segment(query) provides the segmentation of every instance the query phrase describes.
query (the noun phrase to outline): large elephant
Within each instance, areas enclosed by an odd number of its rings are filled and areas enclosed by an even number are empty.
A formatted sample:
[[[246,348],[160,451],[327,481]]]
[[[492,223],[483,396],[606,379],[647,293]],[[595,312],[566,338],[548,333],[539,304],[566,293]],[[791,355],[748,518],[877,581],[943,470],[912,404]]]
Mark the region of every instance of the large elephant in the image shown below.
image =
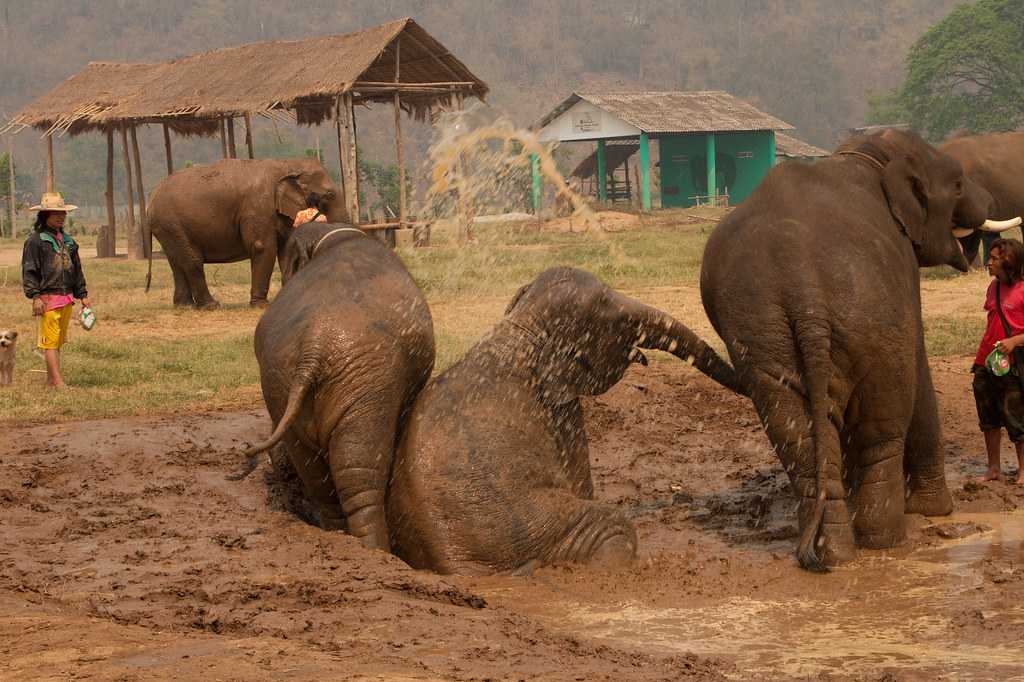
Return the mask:
[[[754,193],[718,225],[707,242],[701,269],[701,294],[707,314],[726,346],[740,381],[750,394],[769,438],[786,469],[799,502],[799,564],[819,571],[854,557],[857,547],[888,548],[904,538],[904,512],[944,516],[952,511],[952,499],[946,486],[939,418],[924,344],[918,268],[946,264],[965,272],[968,267],[952,227],[976,228],[985,222],[988,204],[980,187],[964,176],[961,164],[910,133],[888,130],[873,135],[850,138],[831,157],[814,164],[784,163],[772,169]]]
[[[1021,172],[1020,161],[1024,156],[1024,132],[1009,132],[956,137],[941,144],[938,149],[958,160],[963,167],[965,176],[981,188],[988,205],[987,214],[989,218],[999,221],[1011,220],[1024,214],[1024,176]],[[976,231],[961,240],[968,263],[974,264],[980,246],[984,245],[981,261],[982,265],[987,260],[992,241],[998,236],[995,232]]]
[[[685,326],[665,314],[610,289],[592,275],[575,269],[557,268],[546,271],[515,295],[502,321],[457,364],[430,382],[416,401],[395,458],[387,504],[393,551],[414,567],[446,573],[479,574],[526,571],[551,562],[623,561],[634,557],[637,539],[632,525],[620,511],[594,501],[588,450],[580,396],[602,394],[619,380],[632,362],[646,362],[638,348],[657,348],[694,361],[699,369],[737,391],[733,370]]]
[[[322,209],[330,222],[345,222],[347,218],[342,199],[324,167],[314,159],[262,160],[227,159],[207,166],[195,166],[176,172],[158,184],[151,194],[147,212],[147,219],[151,234],[159,241],[170,265],[174,280],[174,304],[210,308],[219,306],[208,289],[203,264],[234,262],[247,259],[251,261],[251,305],[265,305],[276,260],[292,230],[293,218],[304,207],[307,195],[315,191],[322,196]]]
[[[435,353],[432,320],[424,298],[398,257],[383,243],[350,226],[310,222],[296,229],[285,250],[283,267],[289,278],[256,327],[255,346],[264,398],[274,425],[272,437],[248,450],[250,456],[282,442],[311,502],[319,509],[320,525],[327,529],[347,529],[368,547],[388,549],[388,537],[384,505],[388,475],[404,416],[432,371]]]

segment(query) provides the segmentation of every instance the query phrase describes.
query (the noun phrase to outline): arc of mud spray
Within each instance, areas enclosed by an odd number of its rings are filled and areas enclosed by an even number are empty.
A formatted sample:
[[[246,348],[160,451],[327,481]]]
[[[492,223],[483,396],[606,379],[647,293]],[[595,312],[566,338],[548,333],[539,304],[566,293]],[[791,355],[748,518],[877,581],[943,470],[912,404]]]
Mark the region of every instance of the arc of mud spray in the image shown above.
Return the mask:
[[[568,198],[574,207],[572,217],[581,217],[588,228],[601,226],[594,213],[581,196],[568,185],[559,171],[551,154],[533,133],[516,129],[508,121],[500,120],[495,123],[477,128],[460,135],[456,134],[431,148],[433,164],[431,175],[432,183],[427,192],[428,196],[440,196],[452,189],[468,194],[467,189],[463,185],[467,179],[455,170],[463,153],[471,153],[492,141],[503,141],[502,155],[514,162],[518,161],[528,166],[532,163],[531,155],[536,155],[539,161],[541,173],[553,182],[557,189],[557,196]],[[517,152],[513,147],[513,142],[518,142],[521,147]]]

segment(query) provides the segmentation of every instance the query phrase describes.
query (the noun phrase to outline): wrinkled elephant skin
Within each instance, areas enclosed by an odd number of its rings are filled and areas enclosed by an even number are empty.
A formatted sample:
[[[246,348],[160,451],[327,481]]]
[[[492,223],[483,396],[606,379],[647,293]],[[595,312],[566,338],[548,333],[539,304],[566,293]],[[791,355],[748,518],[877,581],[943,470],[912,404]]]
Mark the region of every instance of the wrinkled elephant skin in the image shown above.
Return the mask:
[[[945,480],[942,443],[936,401],[926,357],[920,303],[919,267],[947,264],[963,271],[968,268],[951,228],[976,228],[987,218],[981,190],[964,176],[960,164],[909,133],[889,130],[848,140],[831,157],[812,164],[786,162],[772,169],[757,190],[718,225],[707,242],[701,273],[701,295],[710,320],[725,344],[740,380],[751,395],[769,439],[787,471],[800,504],[798,557],[803,567],[817,571],[853,558],[856,547],[889,548],[904,538],[904,511],[940,516],[953,510]]]
[[[634,528],[621,511],[594,501],[588,449],[580,396],[601,394],[617,383],[632,362],[646,362],[639,348],[658,348],[688,359],[718,381],[737,389],[732,369],[688,329],[668,316],[608,288],[595,277],[579,270],[560,268],[547,271],[517,293],[504,318],[460,362],[430,382],[416,401],[395,459],[387,507],[393,550],[412,566],[447,573],[478,574],[525,571],[554,562],[624,562],[634,557],[637,542]]]
[[[250,455],[282,441],[311,501],[318,507],[321,527],[348,530],[370,548],[389,548],[384,505],[389,471],[403,420],[415,397],[431,375],[435,355],[432,320],[424,298],[398,257],[385,245],[350,226],[309,222],[297,229],[285,249],[291,277],[260,319],[254,337],[264,398],[275,428],[270,439],[251,448]]]
[[[204,263],[228,263],[247,259],[251,261],[251,281],[250,304],[256,306],[266,305],[275,262],[291,232],[295,214],[304,207],[306,196],[313,191],[324,197],[324,212],[330,221],[343,222],[347,219],[342,200],[324,167],[314,159],[260,160],[227,159],[207,166],[194,166],[176,172],[158,184],[151,195],[147,211],[147,219],[151,233],[159,242],[171,268],[174,280],[174,305],[210,308],[219,306],[206,285]]]

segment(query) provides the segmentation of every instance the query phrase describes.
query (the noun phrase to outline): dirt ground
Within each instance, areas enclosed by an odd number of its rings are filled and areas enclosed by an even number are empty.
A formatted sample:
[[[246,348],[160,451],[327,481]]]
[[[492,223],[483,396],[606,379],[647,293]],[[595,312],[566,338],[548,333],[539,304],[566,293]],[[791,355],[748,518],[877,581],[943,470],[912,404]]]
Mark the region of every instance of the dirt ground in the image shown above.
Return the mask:
[[[859,560],[828,575],[810,575],[795,565],[793,500],[748,402],[724,391],[681,362],[660,362],[634,370],[610,392],[586,403],[597,496],[628,511],[638,527],[642,555],[631,568],[613,572],[577,566],[547,568],[529,577],[441,577],[411,570],[395,557],[365,550],[345,534],[322,532],[282,508],[282,489],[267,461],[242,482],[225,479],[242,465],[238,447],[269,430],[263,411],[4,428],[0,457],[0,679],[418,679],[861,679],[865,680],[1024,679],[1024,551],[1021,507],[1024,490],[1004,482],[971,483],[983,466],[964,357],[933,360],[947,447],[947,472],[959,506],[955,518],[911,518],[908,543],[892,552],[863,552]],[[1014,462],[1007,444],[1003,463]]]

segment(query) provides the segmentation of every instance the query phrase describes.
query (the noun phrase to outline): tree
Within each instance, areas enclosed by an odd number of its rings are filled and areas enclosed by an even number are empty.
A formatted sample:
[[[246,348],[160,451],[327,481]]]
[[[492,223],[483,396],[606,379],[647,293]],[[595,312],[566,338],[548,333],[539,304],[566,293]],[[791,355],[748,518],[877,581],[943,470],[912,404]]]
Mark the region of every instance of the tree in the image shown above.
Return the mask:
[[[873,100],[871,119],[879,123],[886,116],[906,114],[907,122],[933,140],[941,140],[954,130],[962,128],[972,132],[1013,130],[1024,123],[1024,56],[1019,48],[1024,39],[1024,3],[1020,0],[981,0],[975,4],[961,6],[931,28],[911,47],[906,60],[906,80],[896,92]]]

